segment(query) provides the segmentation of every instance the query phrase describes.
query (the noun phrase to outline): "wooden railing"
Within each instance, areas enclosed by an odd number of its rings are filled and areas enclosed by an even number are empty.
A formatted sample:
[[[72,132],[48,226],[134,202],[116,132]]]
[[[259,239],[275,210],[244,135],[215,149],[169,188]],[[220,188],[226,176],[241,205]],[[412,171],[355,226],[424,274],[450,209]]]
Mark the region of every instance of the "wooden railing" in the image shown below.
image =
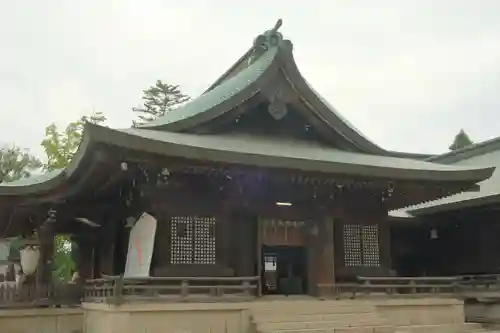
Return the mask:
[[[62,306],[78,306],[82,299],[89,302],[102,302],[118,304],[135,300],[160,301],[180,301],[213,302],[242,301],[252,299],[258,295],[258,289],[259,277],[167,277],[125,278],[121,276],[109,276],[98,279],[89,280],[84,284],[60,284],[28,286],[18,287],[14,284],[9,285],[5,283],[0,285],[0,308],[16,308]],[[451,277],[357,277],[356,282],[318,285],[323,294],[329,294],[336,297],[347,296],[351,298],[381,295],[395,296],[444,295],[444,294],[467,298],[482,297],[491,297],[500,298],[500,273],[490,275],[474,275]]]
[[[76,284],[63,284],[41,285],[28,285],[18,286],[13,283],[2,283],[0,286],[0,308],[22,308],[45,307],[79,306],[83,295],[83,286]]]
[[[495,298],[500,299],[500,274],[486,274],[482,275],[467,275],[461,276],[460,285],[460,295],[464,298],[480,298],[484,297],[489,298]]]
[[[387,294],[408,294],[431,293],[453,293],[457,291],[459,281],[457,277],[358,277],[358,280],[364,288],[365,292],[383,292]]]
[[[257,295],[257,288],[259,277],[159,277],[137,278],[125,278],[122,276],[108,276],[100,279],[87,280],[84,300],[90,302],[103,302],[120,304],[126,301],[135,300],[155,300],[178,301],[228,301],[235,300],[240,301],[252,298]]]
[[[443,295],[444,294],[466,297],[473,295],[480,295],[500,298],[500,274],[484,275],[469,275],[446,277],[366,277],[358,276],[354,282],[350,283],[341,283],[320,285],[319,288],[324,292],[329,293],[338,297],[348,295],[352,298],[360,296],[379,295],[412,295],[416,296],[420,295],[437,294]]]
[[[486,289],[495,289],[500,286],[500,274],[484,274],[480,275],[464,275],[460,276],[460,283],[465,289],[469,288]]]
[[[337,297],[348,295],[351,299],[360,296],[387,295],[407,295],[440,294],[454,294],[459,291],[460,287],[459,283],[460,279],[456,277],[366,277],[358,276],[354,282],[350,283],[338,283],[330,285],[321,285],[319,286],[323,291],[328,290],[332,294]]]

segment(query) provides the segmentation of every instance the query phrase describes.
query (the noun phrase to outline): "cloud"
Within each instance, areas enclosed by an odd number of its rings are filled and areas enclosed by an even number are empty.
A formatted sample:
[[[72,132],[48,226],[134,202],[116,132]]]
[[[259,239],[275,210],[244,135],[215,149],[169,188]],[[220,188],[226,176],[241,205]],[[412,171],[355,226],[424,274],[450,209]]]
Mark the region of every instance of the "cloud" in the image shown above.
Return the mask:
[[[180,86],[191,95],[199,94],[247,50],[256,35],[271,27],[279,16],[284,19],[283,33],[294,42],[296,60],[304,76],[318,90],[352,123],[378,144],[386,148],[414,152],[438,152],[446,149],[456,132],[462,127],[477,141],[500,135],[492,119],[500,105],[497,93],[500,83],[500,23],[496,16],[500,9],[500,2],[493,0],[472,1],[464,0],[390,0],[310,1],[292,6],[279,1],[236,2],[225,0],[186,0],[181,2],[152,0],[91,0],[75,3],[61,0],[33,1],[5,3],[0,16],[0,98],[2,109],[0,113],[0,141],[12,141],[41,153],[39,143],[43,135],[43,127],[52,122],[63,124],[95,109],[107,113],[112,126],[128,126],[133,116],[131,108],[140,102],[141,91],[159,78]]]

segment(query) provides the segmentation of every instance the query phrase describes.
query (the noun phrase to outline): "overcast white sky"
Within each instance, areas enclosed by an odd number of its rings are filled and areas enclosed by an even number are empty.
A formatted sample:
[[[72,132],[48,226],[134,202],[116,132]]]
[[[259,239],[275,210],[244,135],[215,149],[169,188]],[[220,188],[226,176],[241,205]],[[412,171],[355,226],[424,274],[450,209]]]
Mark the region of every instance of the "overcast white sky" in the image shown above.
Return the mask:
[[[128,127],[133,116],[130,108],[139,104],[142,90],[158,79],[181,86],[186,93],[196,96],[239,58],[250,46],[254,37],[273,26],[277,18],[283,18],[282,33],[294,43],[296,61],[305,78],[357,128],[382,147],[400,151],[434,153],[444,151],[460,128],[464,128],[474,141],[500,136],[500,123],[495,115],[500,109],[500,0],[310,0],[306,1],[150,0],[92,0],[78,1],[56,0],[32,0],[14,1],[0,0],[0,142],[13,142],[41,154],[40,142],[45,125],[54,122],[62,125],[94,110],[106,113],[111,127]]]

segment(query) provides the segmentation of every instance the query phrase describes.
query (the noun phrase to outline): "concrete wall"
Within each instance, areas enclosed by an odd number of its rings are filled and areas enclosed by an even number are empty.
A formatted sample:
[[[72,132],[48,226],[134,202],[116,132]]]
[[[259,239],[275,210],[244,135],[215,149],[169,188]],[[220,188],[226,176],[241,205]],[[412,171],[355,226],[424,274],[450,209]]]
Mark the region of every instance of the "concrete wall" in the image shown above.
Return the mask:
[[[383,318],[393,325],[413,325],[450,323],[459,324],[464,322],[464,308],[463,301],[451,298],[425,298],[421,299],[387,299],[382,301],[374,302],[377,313]]]
[[[500,302],[490,302],[466,301],[464,308],[465,308],[465,318],[467,322],[476,322],[496,325],[500,325]]]
[[[80,309],[64,309],[44,308],[40,309],[0,310],[0,332],[11,333],[72,333],[81,332],[83,327],[83,311]]]
[[[210,332],[217,333],[241,333],[249,331],[249,318],[248,303],[138,303],[116,306],[104,304],[84,303],[84,333],[138,333],[142,332],[155,333],[206,333]]]

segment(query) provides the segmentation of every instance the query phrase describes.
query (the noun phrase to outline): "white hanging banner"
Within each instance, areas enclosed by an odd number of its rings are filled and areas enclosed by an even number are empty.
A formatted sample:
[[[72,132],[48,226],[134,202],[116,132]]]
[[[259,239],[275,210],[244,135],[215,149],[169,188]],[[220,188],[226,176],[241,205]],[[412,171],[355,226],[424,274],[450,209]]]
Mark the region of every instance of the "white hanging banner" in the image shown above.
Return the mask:
[[[132,228],[130,232],[128,250],[124,275],[124,277],[149,277],[149,274],[154,247],[154,243],[157,224],[157,220],[152,216],[144,212]]]

